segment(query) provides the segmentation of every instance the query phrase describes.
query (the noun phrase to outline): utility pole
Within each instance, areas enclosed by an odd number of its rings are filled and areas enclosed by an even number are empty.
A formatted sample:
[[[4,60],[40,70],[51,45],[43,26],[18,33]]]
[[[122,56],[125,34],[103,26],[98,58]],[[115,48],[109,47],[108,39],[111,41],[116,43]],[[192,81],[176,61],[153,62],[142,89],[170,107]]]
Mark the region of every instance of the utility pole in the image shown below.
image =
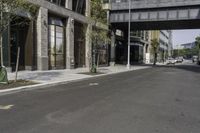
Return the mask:
[[[131,22],[131,0],[129,0],[129,16],[128,29],[128,50],[127,63],[127,69],[130,69],[130,36]]]

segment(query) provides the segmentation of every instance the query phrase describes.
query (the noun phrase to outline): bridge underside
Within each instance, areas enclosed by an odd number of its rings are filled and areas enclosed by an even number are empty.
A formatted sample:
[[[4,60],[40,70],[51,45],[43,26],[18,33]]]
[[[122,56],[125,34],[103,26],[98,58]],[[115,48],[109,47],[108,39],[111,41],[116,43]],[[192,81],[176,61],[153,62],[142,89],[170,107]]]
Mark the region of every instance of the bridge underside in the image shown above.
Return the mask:
[[[175,20],[173,21],[157,21],[155,22],[151,21],[147,22],[149,21],[141,22],[131,22],[131,30],[168,30],[185,29],[200,29],[200,20]],[[122,29],[120,30],[128,29],[128,22],[119,22],[117,23],[111,23],[112,27],[112,28],[117,29]]]
[[[149,9],[132,9],[131,12],[130,16],[131,26],[132,29],[141,30],[151,30],[172,29],[196,29],[200,28],[200,6],[198,5],[194,5],[196,6],[192,6],[172,7],[155,8]],[[117,10],[112,10],[110,13],[110,23],[115,27],[123,29],[127,27],[129,19],[129,15],[128,10],[121,10],[115,11]]]

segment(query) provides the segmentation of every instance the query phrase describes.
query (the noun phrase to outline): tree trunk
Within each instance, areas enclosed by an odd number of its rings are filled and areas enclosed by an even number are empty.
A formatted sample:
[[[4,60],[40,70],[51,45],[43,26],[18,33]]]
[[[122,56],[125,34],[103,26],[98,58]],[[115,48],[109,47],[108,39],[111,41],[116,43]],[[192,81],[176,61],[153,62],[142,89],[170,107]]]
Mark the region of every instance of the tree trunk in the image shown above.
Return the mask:
[[[3,57],[3,39],[1,31],[0,33],[0,46],[1,60],[1,66],[4,66]]]
[[[17,78],[18,74],[19,63],[20,51],[20,47],[18,47],[17,56],[16,68],[15,73],[16,74],[15,77],[15,82],[17,82]]]
[[[154,64],[152,65],[156,65],[157,59],[157,53],[154,53]]]
[[[97,70],[99,66],[99,60],[100,56],[98,51],[97,54]]]

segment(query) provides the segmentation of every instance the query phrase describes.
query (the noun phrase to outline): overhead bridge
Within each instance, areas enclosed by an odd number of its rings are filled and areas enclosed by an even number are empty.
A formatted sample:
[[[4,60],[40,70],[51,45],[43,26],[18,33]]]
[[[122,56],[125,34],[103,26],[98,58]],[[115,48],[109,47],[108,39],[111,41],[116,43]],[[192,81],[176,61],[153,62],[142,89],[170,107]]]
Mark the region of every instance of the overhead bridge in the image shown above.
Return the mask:
[[[200,0],[131,0],[131,13],[130,18],[132,27],[130,28],[139,30],[148,29],[150,30],[155,29],[193,29],[200,28]],[[110,19],[110,23],[115,27],[122,28],[127,28],[129,19],[129,0],[113,0],[111,3]]]

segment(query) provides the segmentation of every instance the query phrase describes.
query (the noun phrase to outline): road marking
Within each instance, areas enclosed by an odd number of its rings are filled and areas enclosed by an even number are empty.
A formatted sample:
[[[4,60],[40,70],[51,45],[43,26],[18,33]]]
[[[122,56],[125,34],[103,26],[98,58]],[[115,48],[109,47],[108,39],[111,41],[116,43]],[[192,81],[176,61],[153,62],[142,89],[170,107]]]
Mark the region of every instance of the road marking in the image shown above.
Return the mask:
[[[7,110],[11,109],[14,105],[5,105],[7,106],[0,105],[0,110]]]
[[[98,86],[100,84],[98,83],[90,83],[89,86]]]

